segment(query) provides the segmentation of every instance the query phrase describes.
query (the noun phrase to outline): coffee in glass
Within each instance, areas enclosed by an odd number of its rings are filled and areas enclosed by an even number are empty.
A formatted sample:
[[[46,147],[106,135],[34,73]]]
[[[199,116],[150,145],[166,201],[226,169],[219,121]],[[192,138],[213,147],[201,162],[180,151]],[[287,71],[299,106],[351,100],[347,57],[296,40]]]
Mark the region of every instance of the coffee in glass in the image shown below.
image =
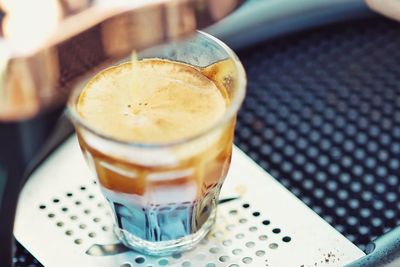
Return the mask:
[[[80,145],[87,161],[96,174],[103,194],[108,201],[114,213],[116,233],[124,244],[139,251],[155,255],[163,255],[192,248],[207,234],[214,222],[219,193],[230,164],[236,113],[244,97],[245,89],[245,76],[242,66],[232,51],[219,41],[208,35],[200,32],[189,41],[168,44],[139,54],[139,60],[128,61],[102,71],[94,77],[81,89],[76,92],[70,100],[68,112],[75,126]]]

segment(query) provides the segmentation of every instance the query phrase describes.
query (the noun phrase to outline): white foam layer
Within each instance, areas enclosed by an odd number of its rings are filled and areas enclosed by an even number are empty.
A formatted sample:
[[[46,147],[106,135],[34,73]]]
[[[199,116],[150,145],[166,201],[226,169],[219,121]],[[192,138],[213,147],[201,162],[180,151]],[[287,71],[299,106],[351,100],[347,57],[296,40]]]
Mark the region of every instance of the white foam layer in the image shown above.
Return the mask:
[[[217,144],[222,134],[225,127],[220,128],[222,129],[217,129],[197,139],[182,144],[178,144],[170,147],[144,147],[124,144],[116,142],[112,140],[106,139],[87,131],[83,130],[80,131],[80,135],[84,139],[85,143],[96,150],[116,159],[131,163],[150,167],[153,166],[171,166],[178,165],[181,161],[203,152],[204,151]]]
[[[132,205],[145,207],[151,204],[156,204],[165,205],[170,203],[174,203],[191,202],[196,200],[197,192],[197,186],[194,181],[186,181],[188,182],[182,185],[166,186],[157,186],[157,188],[149,188],[143,196],[132,194],[122,193],[113,191],[103,187],[101,187],[102,192],[109,200],[128,206]]]

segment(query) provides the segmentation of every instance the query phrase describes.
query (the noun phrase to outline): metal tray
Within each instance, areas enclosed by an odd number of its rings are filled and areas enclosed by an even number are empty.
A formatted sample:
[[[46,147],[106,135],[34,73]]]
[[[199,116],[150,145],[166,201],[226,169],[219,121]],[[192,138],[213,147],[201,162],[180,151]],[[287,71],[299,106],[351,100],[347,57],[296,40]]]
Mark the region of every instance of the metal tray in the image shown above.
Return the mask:
[[[44,266],[116,266],[120,267],[141,266],[180,266],[184,267],[195,266],[215,267],[220,266],[238,267],[236,266],[342,266],[364,255],[361,251],[292,194],[236,147],[234,149],[231,167],[219,199],[237,198],[219,205],[217,222],[213,230],[201,244],[192,251],[167,257],[155,258],[122,249],[112,231],[112,219],[108,207],[83,159],[75,136],[72,136],[51,155],[31,176],[21,194],[16,218],[15,235],[19,242],[37,258]]]

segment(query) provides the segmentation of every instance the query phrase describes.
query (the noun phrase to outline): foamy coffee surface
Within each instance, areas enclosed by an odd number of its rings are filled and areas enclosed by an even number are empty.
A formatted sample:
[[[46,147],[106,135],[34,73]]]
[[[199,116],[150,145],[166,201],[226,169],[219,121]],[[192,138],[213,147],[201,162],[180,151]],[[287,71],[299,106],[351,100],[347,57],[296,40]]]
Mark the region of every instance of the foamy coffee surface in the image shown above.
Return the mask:
[[[167,143],[193,136],[209,128],[224,115],[227,103],[226,92],[220,89],[199,70],[186,64],[158,59],[146,59],[127,63],[104,70],[94,77],[86,86],[81,93],[77,105],[78,112],[88,125],[102,133],[120,140],[149,143]]]

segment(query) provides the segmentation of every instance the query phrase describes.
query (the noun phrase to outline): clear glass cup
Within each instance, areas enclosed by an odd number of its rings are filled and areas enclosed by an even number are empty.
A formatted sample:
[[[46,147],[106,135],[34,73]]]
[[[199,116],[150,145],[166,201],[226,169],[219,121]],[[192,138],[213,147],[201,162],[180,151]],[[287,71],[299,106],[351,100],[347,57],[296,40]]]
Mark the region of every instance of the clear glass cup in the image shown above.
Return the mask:
[[[219,40],[203,32],[198,32],[193,37],[176,42],[172,42],[138,52],[138,58],[159,58],[182,62],[195,66],[219,86],[223,86],[227,91],[229,100],[225,114],[213,127],[188,138],[169,143],[139,143],[122,141],[98,132],[85,122],[75,110],[81,88],[77,88],[72,95],[68,104],[67,113],[74,124],[81,149],[89,166],[96,174],[102,192],[112,208],[115,221],[115,233],[125,245],[143,253],[154,255],[165,255],[190,249],[196,245],[210,230],[215,221],[219,194],[230,164],[236,114],[245,96],[246,78],[242,64],[232,50]]]

